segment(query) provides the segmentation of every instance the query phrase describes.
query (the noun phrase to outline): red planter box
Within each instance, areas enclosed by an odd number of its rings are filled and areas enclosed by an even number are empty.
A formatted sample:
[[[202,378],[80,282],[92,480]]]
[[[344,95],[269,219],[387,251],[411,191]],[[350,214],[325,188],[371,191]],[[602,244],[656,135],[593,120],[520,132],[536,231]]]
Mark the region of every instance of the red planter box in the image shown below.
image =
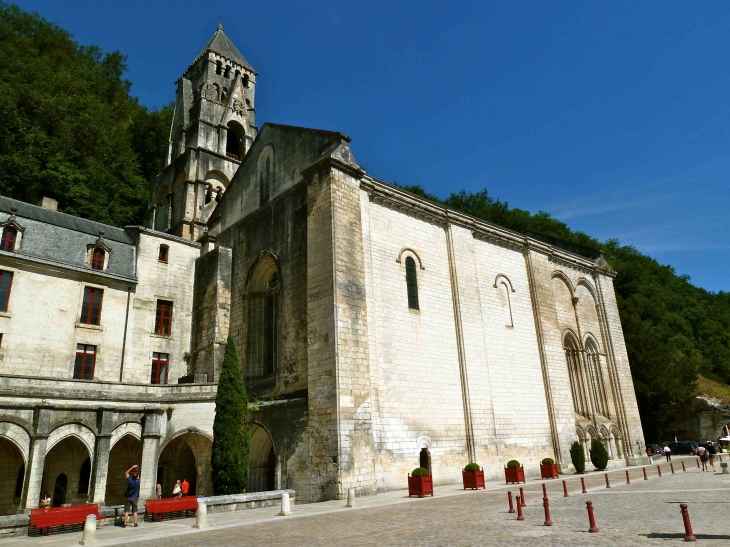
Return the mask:
[[[485,480],[483,471],[462,471],[462,474],[464,489],[470,488],[472,489],[485,488]]]
[[[433,497],[433,485],[432,476],[412,477],[409,474],[408,481],[409,497],[413,495],[421,497],[429,495]]]
[[[504,468],[505,473],[505,477],[506,483],[525,483],[524,467],[522,466],[516,468]]]
[[[552,464],[540,464],[541,479],[559,479],[558,466],[555,462]]]

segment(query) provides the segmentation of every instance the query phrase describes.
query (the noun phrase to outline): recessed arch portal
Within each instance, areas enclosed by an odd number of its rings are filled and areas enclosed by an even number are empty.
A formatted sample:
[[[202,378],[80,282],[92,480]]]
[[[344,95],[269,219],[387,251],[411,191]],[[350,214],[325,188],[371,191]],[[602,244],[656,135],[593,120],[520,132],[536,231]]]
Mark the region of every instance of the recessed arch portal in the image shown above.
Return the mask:
[[[267,430],[259,424],[255,423],[250,425],[250,436],[251,440],[250,451],[250,470],[249,481],[246,490],[249,492],[255,492],[268,491],[277,489],[276,484],[276,458],[272,440]]]

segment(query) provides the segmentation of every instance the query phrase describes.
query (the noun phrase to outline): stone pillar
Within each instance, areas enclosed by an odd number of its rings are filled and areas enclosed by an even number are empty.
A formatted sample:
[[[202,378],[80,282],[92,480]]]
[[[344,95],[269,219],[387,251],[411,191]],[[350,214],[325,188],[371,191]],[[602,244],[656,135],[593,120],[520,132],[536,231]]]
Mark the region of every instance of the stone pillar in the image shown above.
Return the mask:
[[[161,414],[162,411],[154,411],[145,413],[144,428],[142,438],[143,447],[142,452],[141,470],[140,499],[148,499],[156,497],[155,489],[156,485],[159,440],[161,436],[160,430]]]
[[[91,479],[90,483],[91,489],[89,496],[90,502],[103,504],[105,500],[106,485],[107,481],[109,460],[112,423],[112,411],[106,410],[100,412],[100,420],[101,424],[96,442]]]
[[[23,497],[21,501],[19,509],[29,509],[38,508],[40,501],[42,484],[43,478],[51,411],[49,408],[37,407],[34,413],[35,430],[31,439],[28,463],[28,469],[25,476],[25,484],[23,490]]]

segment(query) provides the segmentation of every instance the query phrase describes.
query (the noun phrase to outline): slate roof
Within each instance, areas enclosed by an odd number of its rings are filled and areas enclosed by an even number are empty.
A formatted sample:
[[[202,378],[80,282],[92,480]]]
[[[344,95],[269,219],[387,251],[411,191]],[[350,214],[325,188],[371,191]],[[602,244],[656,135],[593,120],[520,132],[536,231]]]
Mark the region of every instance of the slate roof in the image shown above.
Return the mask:
[[[208,43],[203,49],[198,57],[202,56],[205,52],[210,51],[233,61],[247,69],[254,71],[254,69],[237,49],[230,40],[224,33],[222,25],[219,24],[217,29],[213,36]]]
[[[30,219],[98,237],[100,231],[104,231],[104,239],[134,245],[132,238],[121,228],[77,217],[64,213],[47,209],[0,195],[0,212],[11,213],[11,207],[17,207],[17,216]]]

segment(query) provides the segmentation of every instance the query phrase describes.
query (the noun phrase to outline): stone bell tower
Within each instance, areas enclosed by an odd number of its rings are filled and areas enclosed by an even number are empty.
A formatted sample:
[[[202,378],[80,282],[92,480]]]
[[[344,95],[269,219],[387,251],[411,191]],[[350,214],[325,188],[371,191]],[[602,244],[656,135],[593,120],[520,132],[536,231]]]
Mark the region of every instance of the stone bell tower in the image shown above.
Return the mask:
[[[257,73],[224,33],[222,25],[219,25],[214,35],[177,82],[177,94],[167,155],[164,159],[162,172],[152,184],[145,225],[151,228],[195,240],[201,235],[206,222],[239,166],[256,135],[254,99]]]

